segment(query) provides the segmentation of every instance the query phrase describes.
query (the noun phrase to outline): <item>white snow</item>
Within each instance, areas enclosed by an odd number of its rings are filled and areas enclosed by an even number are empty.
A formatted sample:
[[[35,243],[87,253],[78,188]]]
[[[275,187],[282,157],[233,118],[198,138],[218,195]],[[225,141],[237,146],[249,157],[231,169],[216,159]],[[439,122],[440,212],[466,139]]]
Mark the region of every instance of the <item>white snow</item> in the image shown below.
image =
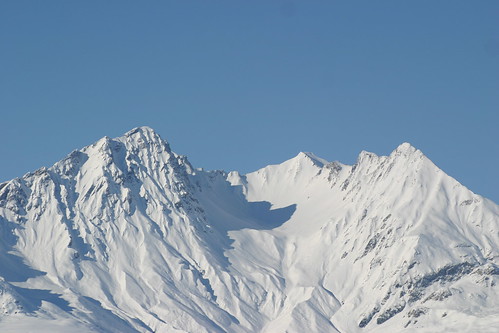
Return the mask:
[[[499,262],[499,207],[493,202],[473,193],[440,170],[418,150],[406,142],[386,157],[362,151],[354,166],[327,161],[309,153],[302,153],[278,165],[272,165],[246,175],[194,169],[185,157],[178,155],[150,128],[140,127],[116,139],[105,138],[70,155],[53,166],[0,185],[0,319],[0,332],[20,331],[129,332],[382,332],[416,331],[493,332],[499,330]]]

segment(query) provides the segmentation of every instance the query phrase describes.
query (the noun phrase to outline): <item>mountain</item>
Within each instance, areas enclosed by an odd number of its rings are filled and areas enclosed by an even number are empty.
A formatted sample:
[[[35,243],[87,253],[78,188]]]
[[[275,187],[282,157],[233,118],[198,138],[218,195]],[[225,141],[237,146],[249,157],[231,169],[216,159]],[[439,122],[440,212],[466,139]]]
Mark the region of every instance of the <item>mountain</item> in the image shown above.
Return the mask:
[[[386,157],[362,151],[354,165],[326,161],[310,153],[302,153],[287,161],[242,176],[239,172],[208,171],[194,168],[185,157],[174,153],[166,141],[148,127],[139,127],[114,140],[106,137],[80,150],[76,150],[50,168],[43,168],[0,185],[0,331],[75,332],[479,332],[498,332],[499,325],[499,205],[473,193],[443,172],[418,150],[406,142]]]

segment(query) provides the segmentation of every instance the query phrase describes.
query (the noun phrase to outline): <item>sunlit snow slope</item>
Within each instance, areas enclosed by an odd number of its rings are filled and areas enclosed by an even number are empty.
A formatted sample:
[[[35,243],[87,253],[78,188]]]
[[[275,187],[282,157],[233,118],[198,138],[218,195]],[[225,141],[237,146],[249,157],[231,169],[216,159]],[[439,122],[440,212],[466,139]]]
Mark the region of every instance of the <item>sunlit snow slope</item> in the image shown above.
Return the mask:
[[[448,176],[411,145],[404,143],[388,156],[362,152],[354,166],[323,160],[310,153],[303,153],[279,165],[272,165],[247,175],[194,169],[185,158],[172,152],[168,144],[149,128],[141,126],[116,139],[105,138],[70,155],[50,168],[45,168],[0,185],[0,332],[334,332],[498,332],[499,325],[499,207],[493,202],[473,193]]]

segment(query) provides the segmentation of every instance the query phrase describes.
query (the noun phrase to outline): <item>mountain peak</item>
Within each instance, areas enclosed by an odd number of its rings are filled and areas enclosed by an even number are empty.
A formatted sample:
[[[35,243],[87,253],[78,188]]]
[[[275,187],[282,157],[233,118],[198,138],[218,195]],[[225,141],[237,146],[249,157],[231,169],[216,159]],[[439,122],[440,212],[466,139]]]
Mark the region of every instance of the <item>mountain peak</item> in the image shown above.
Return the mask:
[[[396,153],[405,155],[409,155],[413,154],[417,152],[421,153],[419,150],[409,143],[407,142],[405,142],[401,144],[393,151]]]
[[[303,160],[303,159],[311,161],[314,165],[321,167],[329,163],[327,160],[321,158],[310,152],[300,152],[295,158],[299,160]]]
[[[151,128],[147,126],[140,126],[142,127],[137,127],[125,133],[122,137],[116,138],[116,140],[123,142],[129,142],[133,145],[137,145],[141,148],[144,148],[148,144],[153,143],[160,146],[165,146],[167,152],[171,152],[168,142],[162,138],[159,134]]]
[[[159,136],[151,127],[145,126],[142,126],[134,128],[133,129],[125,133],[124,136],[129,137],[131,137],[137,135],[142,135],[150,137],[159,137]]]

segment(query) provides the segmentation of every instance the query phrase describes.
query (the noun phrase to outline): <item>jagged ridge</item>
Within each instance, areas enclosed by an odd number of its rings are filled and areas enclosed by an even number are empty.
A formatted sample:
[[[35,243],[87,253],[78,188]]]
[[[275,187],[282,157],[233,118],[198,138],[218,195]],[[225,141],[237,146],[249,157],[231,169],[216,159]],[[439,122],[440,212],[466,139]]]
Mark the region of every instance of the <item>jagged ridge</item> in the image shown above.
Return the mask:
[[[3,241],[0,248],[0,293],[5,311],[0,327],[8,328],[12,320],[33,316],[45,325],[53,319],[84,330],[104,332],[257,332],[316,332],[397,331],[406,328],[437,330],[458,330],[471,323],[484,329],[499,327],[495,314],[499,309],[496,285],[499,259],[498,206],[486,199],[474,194],[441,171],[417,149],[405,142],[386,157],[362,151],[353,166],[324,160],[310,153],[303,153],[279,165],[270,166],[249,174],[210,172],[194,169],[185,157],[175,154],[161,137],[148,127],[140,127],[115,140],[105,137],[92,145],[73,152],[60,162],[0,185],[0,230]]]

